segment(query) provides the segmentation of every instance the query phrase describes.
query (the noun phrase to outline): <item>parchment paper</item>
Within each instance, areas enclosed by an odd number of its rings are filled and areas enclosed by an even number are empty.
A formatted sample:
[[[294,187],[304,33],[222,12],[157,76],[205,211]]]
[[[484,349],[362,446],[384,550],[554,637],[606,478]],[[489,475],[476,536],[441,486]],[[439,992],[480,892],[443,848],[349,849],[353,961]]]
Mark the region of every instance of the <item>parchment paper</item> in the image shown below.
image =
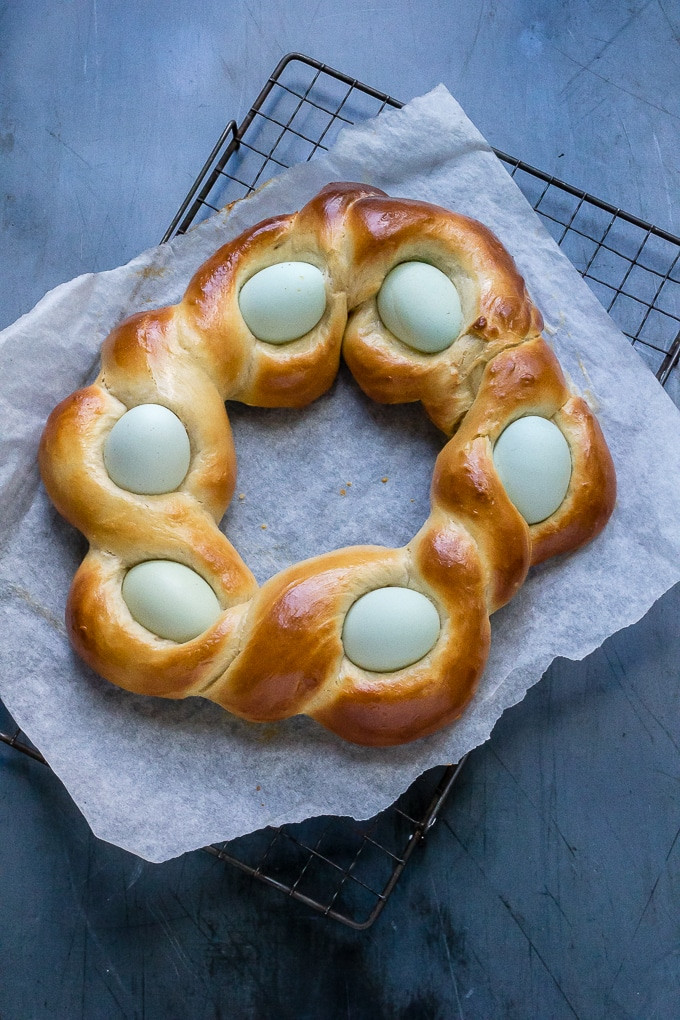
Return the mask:
[[[166,245],[147,252],[120,269],[79,278],[48,293],[35,309],[0,335],[1,465],[2,528],[0,693],[17,721],[45,754],[97,835],[154,862],[262,827],[329,813],[368,818],[393,801],[424,769],[453,760],[485,740],[504,709],[520,700],[556,656],[582,658],[615,631],[636,621],[680,575],[680,434],[678,411],[543,228],[486,143],[442,85],[399,111],[387,111],[374,121],[343,132],[331,152],[283,174],[254,196]],[[440,733],[402,748],[374,750],[350,746],[302,717],[266,727],[248,724],[199,699],[171,702],[127,694],[92,674],[70,650],[62,618],[66,594],[86,543],[51,507],[39,481],[35,460],[39,435],[52,406],[95,374],[101,342],[116,323],[132,312],[178,301],[194,269],[221,244],[264,217],[297,209],[325,183],[335,180],[369,181],[391,194],[428,200],[476,217],[493,229],[513,254],[546,321],[546,332],[574,386],[593,404],[607,437],[618,471],[619,501],[607,531],[584,551],[537,567],[512,603],[494,616],[491,656],[477,697],[461,722]],[[294,561],[343,545],[365,542],[397,546],[408,542],[428,514],[428,490],[434,459],[444,440],[418,406],[384,408],[367,401],[344,371],[332,392],[304,411],[264,411],[229,405],[239,461],[238,493],[222,525],[260,580]]]

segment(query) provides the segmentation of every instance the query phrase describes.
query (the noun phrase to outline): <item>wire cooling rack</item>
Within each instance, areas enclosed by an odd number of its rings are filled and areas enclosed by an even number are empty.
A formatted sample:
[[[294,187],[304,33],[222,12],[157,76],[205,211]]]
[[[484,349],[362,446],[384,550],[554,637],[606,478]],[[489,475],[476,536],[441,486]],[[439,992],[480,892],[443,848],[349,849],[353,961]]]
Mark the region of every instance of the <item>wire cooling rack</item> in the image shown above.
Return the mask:
[[[401,873],[439,815],[464,762],[431,770],[417,780],[394,805],[368,822],[357,823],[347,818],[325,817],[261,831],[205,850],[308,906],[355,929],[367,929],[380,914]],[[663,384],[679,402],[677,362],[680,358],[680,239],[496,149],[496,153],[562,249]],[[387,107],[400,108],[401,102],[305,55],[293,53],[281,59],[241,124],[229,121],[162,240],[171,238],[227,204],[249,194],[273,176],[331,146],[341,128],[375,116]],[[1,741],[43,763],[45,759],[17,728],[13,733],[0,732]]]

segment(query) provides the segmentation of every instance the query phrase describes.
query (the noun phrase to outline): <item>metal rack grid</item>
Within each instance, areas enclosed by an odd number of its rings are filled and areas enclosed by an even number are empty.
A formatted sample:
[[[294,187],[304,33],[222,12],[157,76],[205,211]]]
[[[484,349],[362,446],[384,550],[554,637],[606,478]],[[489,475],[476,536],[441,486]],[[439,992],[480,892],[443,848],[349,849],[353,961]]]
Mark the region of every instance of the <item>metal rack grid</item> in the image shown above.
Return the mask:
[[[265,830],[204,850],[312,908],[355,929],[366,929],[376,920],[413,853],[437,819],[464,762],[428,771],[391,807],[368,822],[357,823],[347,818],[317,818],[303,823]],[[495,151],[552,235],[665,387],[677,384],[678,373],[672,373],[680,358],[680,239],[504,153]],[[401,108],[401,102],[305,55],[292,53],[281,60],[240,125],[230,120],[165,234],[163,242],[236,199],[244,197],[284,169],[331,147],[341,128],[379,114],[386,107]],[[0,734],[0,740],[44,763],[42,755],[19,732]]]
[[[432,768],[412,784],[395,803],[369,821],[357,822],[348,817],[320,816],[304,822],[263,829],[228,842],[204,847],[203,851],[333,919],[357,930],[367,929],[377,919],[412,855],[436,820],[464,764],[464,758],[457,765]],[[44,757],[19,728],[12,730],[12,720],[0,702],[0,726],[6,727],[7,732],[0,731],[0,742],[49,767]]]
[[[680,239],[503,152],[494,150],[543,222],[617,324],[656,373],[662,385],[666,385],[680,357]],[[240,126],[230,121],[163,238],[164,242],[228,203],[249,194],[283,169],[330,148],[341,128],[379,114],[387,107],[401,108],[401,102],[305,55],[293,53],[281,59]]]

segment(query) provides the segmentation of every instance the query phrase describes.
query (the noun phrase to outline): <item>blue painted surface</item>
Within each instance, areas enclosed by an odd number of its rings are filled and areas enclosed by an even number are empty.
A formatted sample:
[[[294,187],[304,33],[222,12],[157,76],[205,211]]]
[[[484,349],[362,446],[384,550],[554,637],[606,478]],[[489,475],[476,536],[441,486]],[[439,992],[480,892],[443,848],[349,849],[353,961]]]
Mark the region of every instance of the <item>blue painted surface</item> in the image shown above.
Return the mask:
[[[675,1018],[680,1012],[680,590],[666,594],[641,623],[614,637],[581,664],[557,662],[524,702],[503,716],[487,745],[473,753],[441,820],[409,866],[377,925],[366,933],[351,933],[200,853],[155,868],[93,838],[63,789],[45,768],[9,750],[0,750],[0,1018],[258,1017]],[[578,0],[566,5],[529,0],[399,3],[189,3],[184,0],[56,5],[40,0],[0,7],[0,146],[3,195],[0,326],[28,310],[48,288],[76,274],[117,266],[159,238],[227,119],[242,117],[281,55],[299,49],[405,100],[443,80],[491,143],[676,233],[680,232],[680,165],[677,158],[680,105],[680,8],[667,0]]]

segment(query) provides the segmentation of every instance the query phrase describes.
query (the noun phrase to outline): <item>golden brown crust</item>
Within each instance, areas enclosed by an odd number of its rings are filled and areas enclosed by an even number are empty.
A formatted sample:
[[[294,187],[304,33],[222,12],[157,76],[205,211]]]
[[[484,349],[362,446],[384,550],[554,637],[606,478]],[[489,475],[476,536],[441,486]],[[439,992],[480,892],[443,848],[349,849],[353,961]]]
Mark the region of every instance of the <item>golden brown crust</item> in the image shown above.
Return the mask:
[[[557,412],[554,419],[570,445],[573,466],[570,485],[564,501],[557,511],[546,520],[530,527],[532,546],[532,566],[552,556],[572,551],[591,541],[603,530],[613,511],[616,500],[616,477],[614,467],[599,424],[582,398],[572,396]]]
[[[91,548],[74,578],[66,611],[73,646],[92,669],[130,691],[175,698],[198,694],[249,720],[269,721],[305,712],[345,739],[373,746],[398,744],[427,735],[456,719],[472,698],[486,663],[490,638],[489,615],[515,595],[531,564],[581,546],[602,530],[614,506],[616,476],[599,426],[583,401],[570,392],[554,354],[541,336],[542,321],[509,254],[487,229],[475,221],[420,201],[392,199],[370,186],[342,183],[327,186],[297,213],[265,220],[220,249],[197,271],[179,305],[132,316],[114,329],[103,345],[101,372],[93,384],[65,399],[50,415],[40,445],[40,468],[48,492],[59,512],[87,536]],[[430,418],[451,437],[435,462],[429,519],[404,549],[352,546],[295,565],[258,587],[251,573],[217,526],[234,490],[236,462],[224,401],[232,399],[259,406],[301,407],[327,390],[335,377],[341,352],[364,392],[383,402],[421,401]],[[341,631],[348,608],[364,593],[385,586],[411,587],[430,598],[440,615],[441,633],[433,648],[414,665],[388,673],[367,672],[345,657]],[[175,492],[140,497],[116,486],[106,472],[102,450],[110,429],[129,407],[148,402],[164,404],[184,422],[192,448],[189,473]],[[564,502],[548,520],[529,527],[509,499],[494,467],[493,446],[504,428],[519,417],[534,414],[554,420],[566,438],[572,454],[572,477]],[[413,351],[390,333],[377,315],[377,294],[388,271],[409,259],[430,262],[451,277],[461,297],[464,324],[460,336],[446,351],[430,356]],[[215,625],[183,645],[156,637],[133,619],[120,592],[126,569],[148,559],[173,559],[197,571],[212,587],[223,610]],[[254,338],[240,314],[237,295],[247,279],[272,263],[299,260],[318,266],[326,281],[327,310],[316,327],[300,339],[274,347]]]
[[[119,593],[124,571],[114,556],[90,552],[78,569],[67,601],[66,620],[69,636],[76,651],[92,669],[125,689],[142,694],[178,698],[201,693],[211,680],[224,671],[235,654],[245,603],[225,612],[214,626],[193,641],[180,644],[155,637],[134,621]],[[131,669],[131,656],[135,665]]]
[[[486,436],[472,438],[469,442],[457,439],[449,441],[437,458],[432,481],[432,504],[444,510],[464,526],[476,544],[484,571],[489,613],[509,602],[524,581],[531,562],[531,540],[528,526],[509,499],[493,465],[491,446]]]
[[[308,709],[321,687],[329,683],[344,659],[341,633],[344,616],[354,600],[370,588],[406,579],[403,553],[397,550],[361,546],[343,549],[297,564],[271,578],[253,599],[244,630],[245,640],[237,658],[225,677],[216,683],[213,697],[230,710],[232,704],[249,719],[262,721],[282,718]]]
[[[355,238],[353,254],[355,269],[348,305],[351,311],[343,344],[343,355],[359,385],[371,398],[381,402],[396,403],[420,400],[429,416],[442,431],[450,434],[473,402],[480,373],[486,363],[507,346],[540,334],[543,318],[530,301],[524,283],[508,253],[486,227],[473,220],[420,202],[373,197],[357,203],[350,214],[348,228]],[[383,325],[378,315],[376,298],[386,274],[397,264],[412,259],[425,261],[439,268],[454,281],[461,299],[463,322],[462,334],[452,346],[436,355],[420,354],[400,342]]]

